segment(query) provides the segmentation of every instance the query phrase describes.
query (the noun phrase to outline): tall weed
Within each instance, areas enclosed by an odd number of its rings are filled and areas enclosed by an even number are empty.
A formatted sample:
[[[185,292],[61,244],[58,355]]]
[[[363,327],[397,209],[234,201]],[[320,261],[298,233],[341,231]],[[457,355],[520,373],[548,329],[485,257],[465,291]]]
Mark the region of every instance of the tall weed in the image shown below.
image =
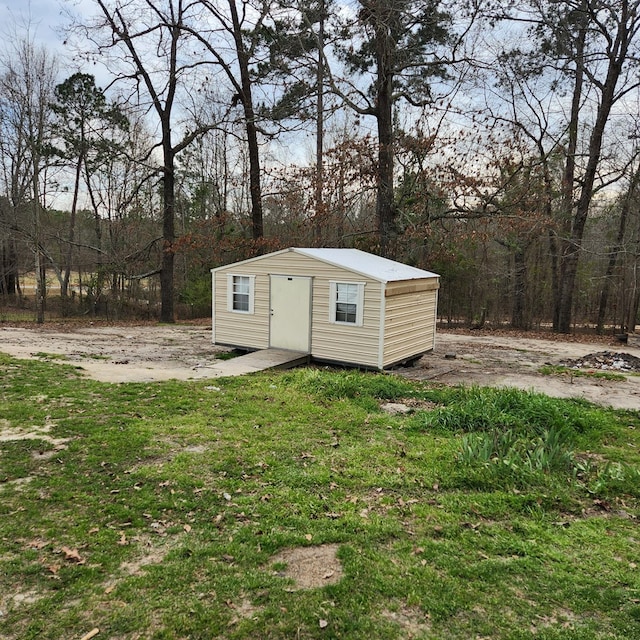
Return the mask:
[[[325,398],[334,400],[339,399],[372,398],[390,400],[417,395],[415,385],[397,376],[351,370],[340,371],[309,368],[289,373],[287,377],[289,382],[303,390]]]
[[[529,481],[540,474],[563,473],[573,475],[575,456],[567,441],[566,431],[558,430],[549,430],[536,437],[522,437],[512,430],[503,431],[493,430],[489,432],[468,434],[463,437],[457,459],[463,466],[487,469],[489,477],[523,481]]]
[[[413,421],[413,426],[419,429],[469,433],[491,431],[503,432],[511,431],[521,437],[531,437],[564,432],[578,434],[593,430],[600,430],[604,424],[604,420],[599,410],[588,405],[570,400],[554,399],[538,393],[513,389],[501,389],[480,387],[460,388],[447,404],[431,411],[418,413]]]
[[[600,468],[592,468],[591,480],[588,484],[588,488],[592,493],[602,496],[627,495],[636,497],[640,497],[640,468],[628,464],[616,462],[617,463],[607,462]]]

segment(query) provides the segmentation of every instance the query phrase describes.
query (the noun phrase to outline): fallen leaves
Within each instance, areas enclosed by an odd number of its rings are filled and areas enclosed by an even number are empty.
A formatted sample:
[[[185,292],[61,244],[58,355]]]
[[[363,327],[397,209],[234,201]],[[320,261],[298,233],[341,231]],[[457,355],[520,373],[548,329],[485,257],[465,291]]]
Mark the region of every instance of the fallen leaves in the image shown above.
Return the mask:
[[[59,579],[57,575],[61,567],[60,565],[55,564],[51,564],[46,567],[47,571],[51,574],[51,576],[49,576],[54,578]]]
[[[40,550],[47,546],[49,544],[47,541],[40,539],[36,539],[34,540],[28,541],[25,546],[30,549]]]
[[[85,564],[86,560],[80,555],[77,549],[71,549],[67,547],[62,547],[61,551],[64,557],[64,560],[70,563],[81,565]]]

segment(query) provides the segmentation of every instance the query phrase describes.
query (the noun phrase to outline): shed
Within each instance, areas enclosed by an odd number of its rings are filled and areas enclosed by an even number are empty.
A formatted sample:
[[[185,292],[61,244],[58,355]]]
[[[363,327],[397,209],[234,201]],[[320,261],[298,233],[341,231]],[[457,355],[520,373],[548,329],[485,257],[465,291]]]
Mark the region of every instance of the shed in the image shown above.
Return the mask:
[[[250,350],[277,348],[308,354],[313,360],[380,369],[411,360],[434,348],[439,278],[437,274],[354,249],[328,248],[291,248],[212,269],[212,324],[214,344]]]

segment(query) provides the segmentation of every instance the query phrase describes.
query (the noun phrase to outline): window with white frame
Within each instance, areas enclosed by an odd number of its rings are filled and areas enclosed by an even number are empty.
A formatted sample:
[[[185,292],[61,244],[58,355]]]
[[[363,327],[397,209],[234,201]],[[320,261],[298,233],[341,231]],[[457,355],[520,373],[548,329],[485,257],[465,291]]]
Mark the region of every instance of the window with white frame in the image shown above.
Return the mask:
[[[229,311],[252,314],[253,312],[254,284],[254,276],[234,275],[228,275],[228,287],[227,306]]]
[[[330,322],[338,324],[345,324],[359,326],[363,326],[364,283],[342,282],[330,282],[330,293],[331,297],[330,314]]]

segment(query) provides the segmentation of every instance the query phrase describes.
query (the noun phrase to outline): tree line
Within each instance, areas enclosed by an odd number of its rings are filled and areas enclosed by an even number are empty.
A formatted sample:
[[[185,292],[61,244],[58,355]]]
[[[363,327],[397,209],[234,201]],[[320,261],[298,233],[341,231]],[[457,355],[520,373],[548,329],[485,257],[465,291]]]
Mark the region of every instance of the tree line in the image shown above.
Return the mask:
[[[489,319],[526,329],[546,325],[565,334],[581,323],[591,323],[599,330],[634,331],[638,315],[640,251],[638,121],[640,0],[527,0],[521,3],[476,0],[93,0],[92,12],[76,16],[69,4],[63,55],[39,46],[28,26],[17,28],[0,56],[0,295],[3,301],[27,303],[27,275],[36,281],[32,302],[39,322],[45,318],[48,284],[55,283],[62,312],[98,311],[103,303],[122,311],[146,308],[158,301],[160,320],[173,322],[180,304],[207,306],[209,268],[286,246],[354,246],[441,273],[440,315],[448,321],[480,324]]]

